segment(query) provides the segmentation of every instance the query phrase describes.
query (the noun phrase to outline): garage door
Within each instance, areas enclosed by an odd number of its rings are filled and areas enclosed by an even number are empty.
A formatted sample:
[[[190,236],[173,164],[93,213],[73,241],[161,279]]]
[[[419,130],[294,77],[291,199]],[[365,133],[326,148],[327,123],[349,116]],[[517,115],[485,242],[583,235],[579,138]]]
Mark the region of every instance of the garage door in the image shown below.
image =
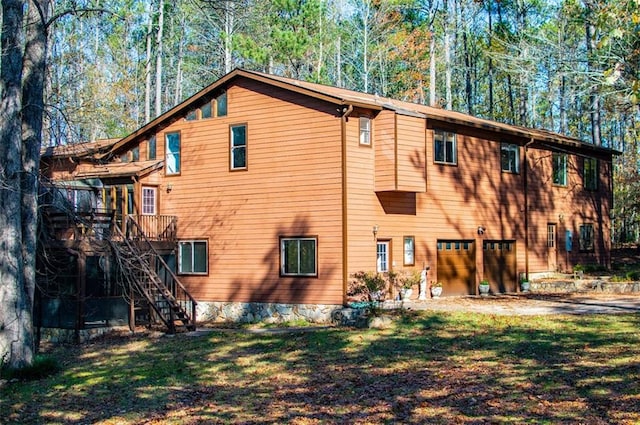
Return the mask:
[[[475,246],[473,241],[455,240],[450,241],[437,241],[437,272],[438,280],[443,283],[443,295],[464,295],[475,294]]]
[[[491,288],[491,292],[495,293],[516,292],[517,288],[517,268],[515,246],[515,241],[483,241],[483,255],[484,277],[489,280]]]

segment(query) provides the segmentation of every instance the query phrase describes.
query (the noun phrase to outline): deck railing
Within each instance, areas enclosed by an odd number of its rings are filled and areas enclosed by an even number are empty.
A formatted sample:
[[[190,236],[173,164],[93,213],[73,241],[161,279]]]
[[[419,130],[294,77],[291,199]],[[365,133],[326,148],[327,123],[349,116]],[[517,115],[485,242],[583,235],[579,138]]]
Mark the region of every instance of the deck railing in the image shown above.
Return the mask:
[[[114,232],[114,226],[120,228],[126,237],[137,240],[142,239],[142,234],[147,240],[154,241],[175,242],[177,238],[177,217],[165,215],[126,215],[123,219],[112,210],[95,210],[85,212],[72,212],[50,211],[46,212],[47,221],[55,238],[61,240],[77,240],[83,238],[92,238],[100,240],[105,240],[111,238],[119,239],[118,233]],[[132,222],[138,223],[133,227]]]

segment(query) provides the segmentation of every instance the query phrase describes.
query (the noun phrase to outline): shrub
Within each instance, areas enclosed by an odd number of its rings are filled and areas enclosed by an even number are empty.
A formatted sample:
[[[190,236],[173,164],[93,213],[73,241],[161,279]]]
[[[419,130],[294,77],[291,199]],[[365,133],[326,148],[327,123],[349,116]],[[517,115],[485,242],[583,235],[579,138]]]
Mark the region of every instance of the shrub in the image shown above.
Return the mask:
[[[54,374],[60,370],[60,366],[57,360],[54,357],[37,355],[31,365],[21,368],[10,368],[3,365],[0,369],[0,376],[5,379],[32,380],[38,380]]]
[[[347,295],[355,297],[364,298],[370,301],[374,301],[379,299],[387,285],[387,280],[383,274],[376,272],[367,272],[361,271],[353,274],[352,279],[349,283]]]

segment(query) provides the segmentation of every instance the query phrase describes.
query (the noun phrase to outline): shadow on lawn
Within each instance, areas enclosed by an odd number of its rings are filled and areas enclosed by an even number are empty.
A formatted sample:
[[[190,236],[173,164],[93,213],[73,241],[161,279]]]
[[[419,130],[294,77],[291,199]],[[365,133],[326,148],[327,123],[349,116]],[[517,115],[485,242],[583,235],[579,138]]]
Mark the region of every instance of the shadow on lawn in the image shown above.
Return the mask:
[[[8,409],[7,423],[161,423],[380,423],[520,423],[524,422],[579,423],[620,423],[639,419],[640,339],[637,332],[640,316],[588,317],[552,322],[538,318],[512,318],[484,315],[465,316],[426,314],[409,314],[399,317],[395,328],[383,331],[369,330],[325,329],[307,333],[283,334],[213,333],[205,337],[180,337],[132,341],[127,339],[85,347],[62,374],[40,382],[12,384],[2,390],[1,410]]]

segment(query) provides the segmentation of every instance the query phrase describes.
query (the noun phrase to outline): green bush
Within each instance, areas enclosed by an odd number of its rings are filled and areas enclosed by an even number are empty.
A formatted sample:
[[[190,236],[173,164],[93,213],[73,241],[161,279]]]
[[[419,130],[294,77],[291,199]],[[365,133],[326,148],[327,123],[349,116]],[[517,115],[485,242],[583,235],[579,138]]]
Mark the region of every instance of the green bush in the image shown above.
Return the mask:
[[[11,379],[26,380],[38,380],[54,374],[60,370],[60,366],[57,360],[51,356],[37,355],[31,365],[21,368],[10,368],[3,365],[0,369],[0,378],[11,380]]]

